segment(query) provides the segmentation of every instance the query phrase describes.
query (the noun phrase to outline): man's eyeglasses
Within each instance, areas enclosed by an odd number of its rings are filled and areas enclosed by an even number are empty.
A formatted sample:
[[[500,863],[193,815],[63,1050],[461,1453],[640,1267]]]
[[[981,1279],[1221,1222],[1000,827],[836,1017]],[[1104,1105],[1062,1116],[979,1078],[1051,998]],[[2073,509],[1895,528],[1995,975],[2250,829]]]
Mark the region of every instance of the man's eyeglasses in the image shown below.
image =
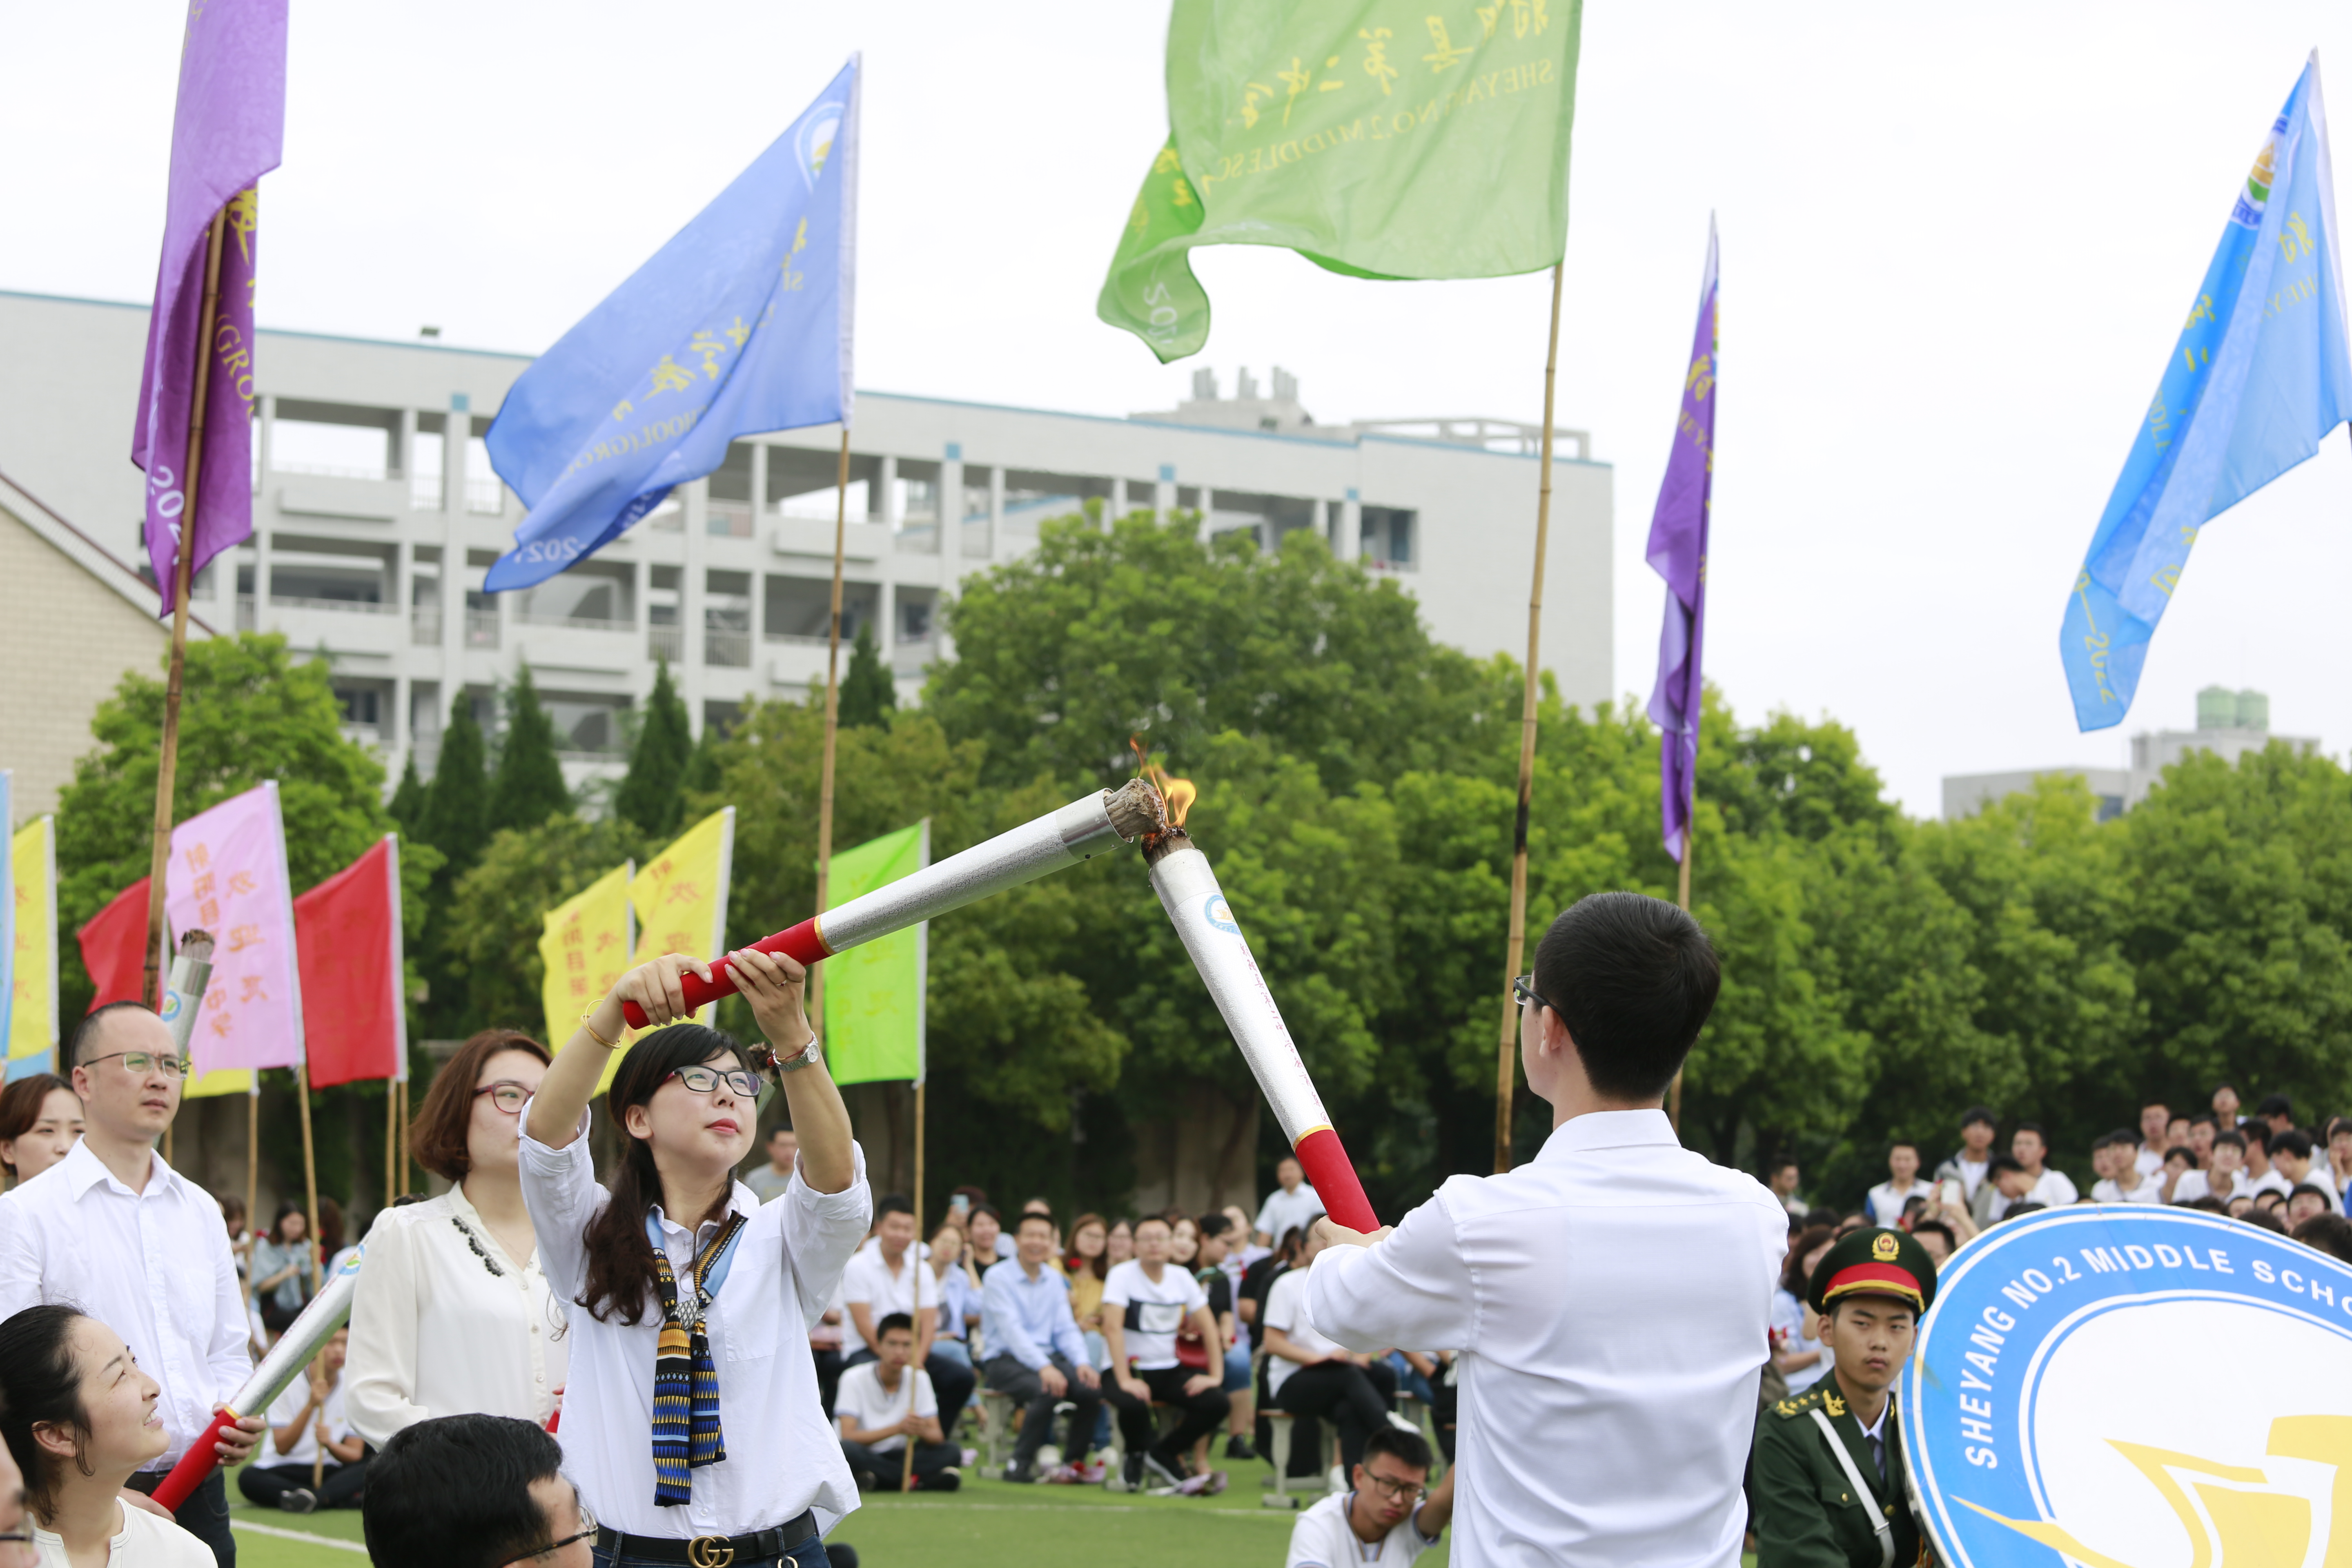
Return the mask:
[[[104,1060],[120,1058],[128,1071],[134,1075],[142,1075],[154,1068],[159,1068],[168,1078],[180,1078],[193,1071],[193,1059],[141,1051],[114,1052],[90,1058],[81,1065],[92,1068]]]
[[[542,1558],[582,1541],[593,1541],[598,1531],[597,1522],[585,1503],[575,1500],[580,1530],[574,1534],[551,1542],[521,1556],[509,1560],[501,1568],[511,1568],[511,1564],[530,1562]]]
[[[699,1066],[677,1068],[671,1075],[691,1092],[707,1093],[714,1091],[722,1080],[738,1094],[747,1098],[756,1098],[762,1082],[757,1074],[748,1070],[720,1070]]]
[[[1522,974],[1513,981],[1513,991],[1516,998],[1523,1006],[1528,1003],[1558,1012],[1557,1008],[1532,987],[1532,974]]]
[[[476,1098],[485,1095],[490,1096],[496,1108],[501,1112],[510,1115],[520,1115],[530,1097],[530,1090],[521,1084],[509,1080],[500,1080],[473,1090]]]
[[[1421,1482],[1386,1478],[1368,1471],[1365,1477],[1381,1494],[1392,1501],[1409,1503],[1417,1501],[1427,1496],[1427,1488]]]

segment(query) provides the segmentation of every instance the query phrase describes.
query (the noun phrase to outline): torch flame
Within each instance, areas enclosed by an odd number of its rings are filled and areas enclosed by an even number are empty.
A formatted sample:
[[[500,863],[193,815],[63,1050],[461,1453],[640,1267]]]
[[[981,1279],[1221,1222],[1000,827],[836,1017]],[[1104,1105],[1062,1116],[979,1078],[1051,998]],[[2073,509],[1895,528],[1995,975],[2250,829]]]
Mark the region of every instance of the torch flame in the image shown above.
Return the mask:
[[[1181,828],[1190,807],[1198,798],[1199,791],[1191,780],[1171,777],[1162,768],[1150,761],[1137,737],[1131,735],[1129,744],[1138,759],[1139,772],[1150,780],[1161,795],[1169,825],[1172,828]]]

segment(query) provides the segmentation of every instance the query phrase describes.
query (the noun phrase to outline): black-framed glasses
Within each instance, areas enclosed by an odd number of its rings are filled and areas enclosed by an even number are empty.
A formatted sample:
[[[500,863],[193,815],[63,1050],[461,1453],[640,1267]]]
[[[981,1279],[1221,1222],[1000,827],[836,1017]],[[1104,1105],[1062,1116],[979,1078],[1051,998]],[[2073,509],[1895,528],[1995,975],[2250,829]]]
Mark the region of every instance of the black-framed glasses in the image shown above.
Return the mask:
[[[177,1078],[193,1072],[193,1058],[141,1051],[126,1051],[106,1054],[88,1060],[81,1065],[90,1068],[105,1060],[120,1058],[127,1070],[133,1074],[143,1074],[158,1067],[167,1077]]]
[[[531,1091],[524,1086],[512,1080],[499,1080],[473,1091],[475,1097],[490,1096],[496,1108],[505,1114],[519,1115],[529,1101]]]
[[[738,1094],[747,1098],[756,1098],[762,1081],[755,1072],[740,1069],[720,1070],[703,1066],[690,1066],[675,1069],[671,1075],[692,1093],[710,1093],[723,1081]]]
[[[511,1568],[511,1564],[531,1562],[546,1556],[582,1541],[593,1541],[598,1531],[598,1524],[586,1504],[578,1499],[575,1491],[575,1503],[580,1529],[574,1535],[553,1541],[521,1556],[510,1559],[500,1568]]]
[[[1366,1479],[1384,1496],[1395,1502],[1412,1503],[1427,1496],[1427,1488],[1422,1482],[1387,1478],[1366,1471]]]
[[[1513,992],[1516,999],[1523,1005],[1530,1003],[1558,1012],[1557,1008],[1532,987],[1532,974],[1521,974],[1513,981]]]

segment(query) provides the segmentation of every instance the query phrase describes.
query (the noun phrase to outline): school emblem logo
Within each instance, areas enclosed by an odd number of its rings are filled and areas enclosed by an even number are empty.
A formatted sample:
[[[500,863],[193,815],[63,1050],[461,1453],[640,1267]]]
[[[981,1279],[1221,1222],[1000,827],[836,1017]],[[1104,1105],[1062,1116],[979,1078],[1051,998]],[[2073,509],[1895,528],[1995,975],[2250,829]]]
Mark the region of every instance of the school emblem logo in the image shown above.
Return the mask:
[[[1202,917],[1214,928],[1238,937],[1242,933],[1222,892],[1205,896],[1202,907]]]
[[[1906,1449],[1939,1555],[1957,1568],[2292,1568],[2336,1556],[2352,1540],[2352,1268],[2285,1237],[2207,1213],[2145,1205],[2084,1205],[2002,1224],[1962,1249],[1947,1268],[1901,1383]],[[2183,1397],[2183,1390],[2219,1386],[2230,1398]]]

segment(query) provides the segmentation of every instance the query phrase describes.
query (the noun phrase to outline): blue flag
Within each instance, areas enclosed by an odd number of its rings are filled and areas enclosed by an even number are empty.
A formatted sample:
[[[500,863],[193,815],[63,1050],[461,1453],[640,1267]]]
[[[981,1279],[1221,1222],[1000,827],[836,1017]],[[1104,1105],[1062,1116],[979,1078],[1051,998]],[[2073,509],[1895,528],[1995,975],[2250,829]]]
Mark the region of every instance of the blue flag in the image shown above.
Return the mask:
[[[2333,182],[2315,51],[2248,174],[2067,602],[2060,647],[2080,727],[2084,731],[2119,724],[2130,706],[2150,640],[2202,525],[2314,453],[2323,438],[2352,414],[2352,359],[2347,359],[2345,300],[2334,235]]]
[[[851,419],[858,59],[855,56],[814,104],[688,225],[525,372],[509,394],[486,438],[494,468],[530,508],[511,551],[490,568],[484,585],[490,593],[532,586],[592,554],[660,504],[673,488],[714,471],[737,437]]]

